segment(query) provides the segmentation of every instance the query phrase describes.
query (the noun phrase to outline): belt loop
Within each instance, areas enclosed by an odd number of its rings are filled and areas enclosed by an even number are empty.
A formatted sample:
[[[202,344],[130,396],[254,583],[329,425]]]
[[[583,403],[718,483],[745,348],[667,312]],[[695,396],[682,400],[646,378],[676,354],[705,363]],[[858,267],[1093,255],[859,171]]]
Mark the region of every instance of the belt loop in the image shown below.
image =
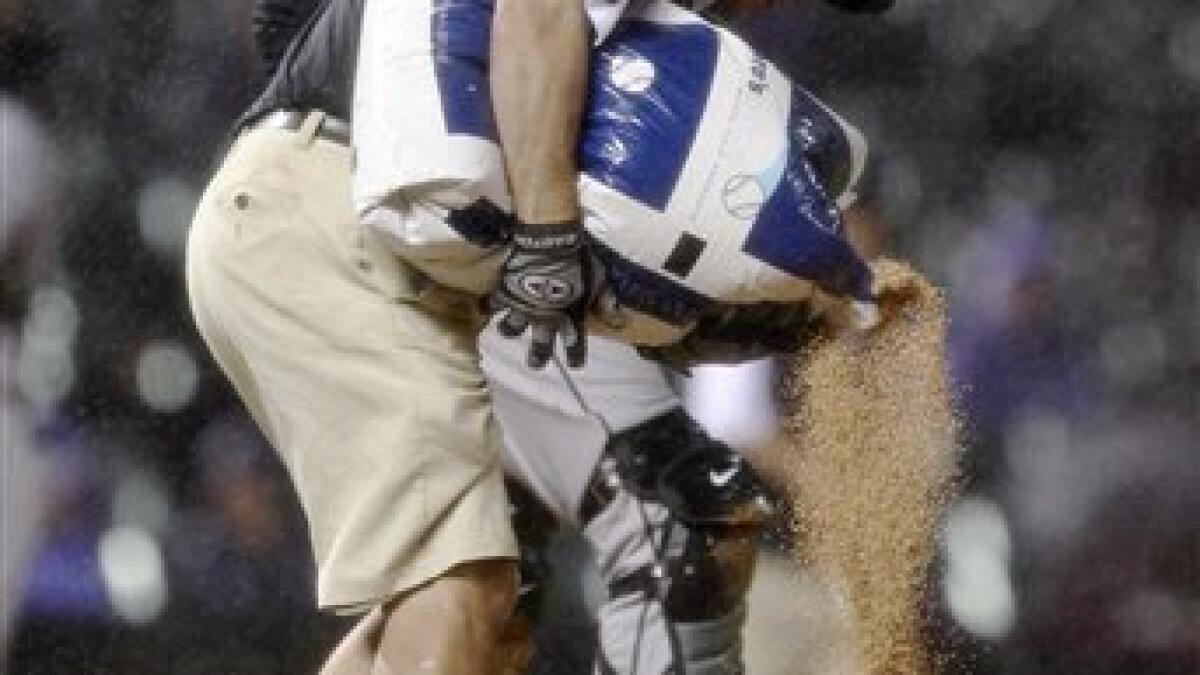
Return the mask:
[[[313,110],[307,114],[303,122],[297,132],[297,142],[302,147],[311,146],[317,137],[317,133],[323,124],[326,114],[325,112],[318,110]]]

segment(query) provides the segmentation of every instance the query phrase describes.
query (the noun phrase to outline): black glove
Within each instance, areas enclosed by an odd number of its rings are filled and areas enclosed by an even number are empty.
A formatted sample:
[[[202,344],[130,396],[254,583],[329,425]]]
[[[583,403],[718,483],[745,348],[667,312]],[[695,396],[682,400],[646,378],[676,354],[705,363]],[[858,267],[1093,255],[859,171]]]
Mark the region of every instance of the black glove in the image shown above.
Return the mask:
[[[823,329],[824,322],[813,314],[810,306],[800,303],[790,304],[769,302],[750,305],[726,305],[714,312],[701,317],[694,328],[678,342],[666,346],[638,347],[643,357],[682,371],[701,364],[735,364],[774,355],[796,353]]]
[[[568,365],[573,368],[582,367],[586,357],[585,320],[588,308],[595,296],[602,278],[602,267],[587,249],[583,228],[576,222],[548,226],[518,226],[514,232],[511,251],[502,266],[499,284],[489,299],[492,312],[505,312],[496,327],[504,337],[517,337],[532,327],[532,342],[528,355],[528,364],[534,368],[542,368],[553,354],[555,335],[560,336],[564,344]]]

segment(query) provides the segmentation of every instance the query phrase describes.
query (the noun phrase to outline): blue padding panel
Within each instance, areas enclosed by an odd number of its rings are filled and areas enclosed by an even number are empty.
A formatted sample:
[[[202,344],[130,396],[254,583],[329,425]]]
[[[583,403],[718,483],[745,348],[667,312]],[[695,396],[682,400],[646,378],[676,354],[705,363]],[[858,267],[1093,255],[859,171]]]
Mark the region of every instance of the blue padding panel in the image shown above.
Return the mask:
[[[581,168],[592,177],[615,190],[656,210],[665,209],[689,154],[705,108],[714,75],[719,48],[718,35],[707,25],[664,25],[629,19],[621,24],[593,57],[593,77],[581,153]],[[612,77],[613,62],[620,59],[643,59],[655,65],[654,79],[645,91],[628,91],[615,86]]]
[[[433,55],[436,76],[447,130],[451,135],[469,135],[495,141],[498,137],[493,117],[488,80],[488,57],[490,48],[492,0],[435,0],[431,19],[431,28]]]
[[[853,159],[849,142],[842,127],[832,115],[814,99],[811,94],[795,84],[791,104],[791,116],[789,122],[790,140],[812,164],[827,190],[827,194],[835,196],[840,194],[846,189],[853,167]]]
[[[760,211],[743,246],[744,252],[787,273],[809,280],[828,292],[862,298],[870,297],[871,271],[845,239],[840,215],[835,204],[828,196],[811,161],[802,152],[801,143],[793,142],[783,176]],[[797,129],[797,110],[793,109],[793,129]]]

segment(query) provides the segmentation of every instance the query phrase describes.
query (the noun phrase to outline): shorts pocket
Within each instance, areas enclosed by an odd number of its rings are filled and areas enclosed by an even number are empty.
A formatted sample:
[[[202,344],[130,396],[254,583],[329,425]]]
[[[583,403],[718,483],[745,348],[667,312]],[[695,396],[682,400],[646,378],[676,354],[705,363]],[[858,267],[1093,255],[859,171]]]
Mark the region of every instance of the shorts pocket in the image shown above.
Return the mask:
[[[234,235],[240,240],[269,235],[271,231],[295,222],[298,218],[302,209],[302,196],[295,187],[301,183],[284,162],[263,162],[259,161],[241,165],[245,169],[250,169],[223,186],[216,195],[222,209],[235,228]]]

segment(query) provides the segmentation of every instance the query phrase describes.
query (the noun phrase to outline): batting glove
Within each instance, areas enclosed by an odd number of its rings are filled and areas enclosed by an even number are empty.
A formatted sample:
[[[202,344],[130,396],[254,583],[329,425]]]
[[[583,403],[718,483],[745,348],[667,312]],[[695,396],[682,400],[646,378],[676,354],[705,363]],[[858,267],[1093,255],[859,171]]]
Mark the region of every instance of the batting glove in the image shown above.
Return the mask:
[[[519,226],[514,234],[511,251],[501,267],[500,281],[489,300],[492,311],[504,314],[497,324],[498,331],[507,338],[517,337],[531,328],[532,340],[527,360],[530,367],[542,368],[552,356],[556,335],[562,340],[568,364],[572,368],[582,367],[586,359],[585,318],[602,280],[602,268],[586,247],[583,228],[575,221],[551,226]]]

